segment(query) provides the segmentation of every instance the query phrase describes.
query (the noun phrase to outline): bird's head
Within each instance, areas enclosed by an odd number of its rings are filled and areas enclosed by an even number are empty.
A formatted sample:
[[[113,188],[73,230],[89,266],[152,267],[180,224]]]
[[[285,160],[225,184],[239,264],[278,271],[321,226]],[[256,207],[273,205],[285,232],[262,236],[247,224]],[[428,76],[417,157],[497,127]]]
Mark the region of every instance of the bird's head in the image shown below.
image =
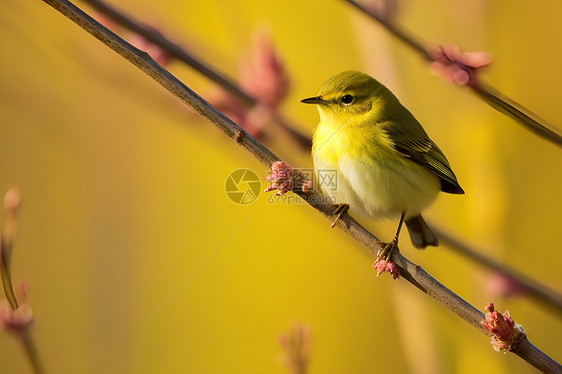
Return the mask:
[[[357,71],[345,71],[334,76],[327,81],[321,89],[318,96],[301,100],[301,102],[309,104],[317,104],[320,114],[323,119],[333,120],[340,122],[347,119],[351,116],[364,114],[369,112],[373,108],[373,104],[381,98],[388,90],[379,82],[367,74]]]

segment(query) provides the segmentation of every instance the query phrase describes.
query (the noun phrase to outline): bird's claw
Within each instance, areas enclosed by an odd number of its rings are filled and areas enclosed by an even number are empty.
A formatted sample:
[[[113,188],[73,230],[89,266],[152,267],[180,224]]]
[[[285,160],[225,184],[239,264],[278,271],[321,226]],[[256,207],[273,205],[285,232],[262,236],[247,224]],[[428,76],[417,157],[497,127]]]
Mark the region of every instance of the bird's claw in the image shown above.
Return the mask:
[[[337,216],[333,222],[332,221],[331,227],[334,228],[338,221],[339,221],[343,214],[347,212],[350,206],[346,203],[341,203],[343,204],[337,204],[333,214],[337,214]]]
[[[377,256],[376,261],[382,260],[388,262],[389,262],[395,250],[399,251],[398,247],[397,242],[398,241],[394,240],[388,243],[387,243],[380,241],[379,241],[375,243],[375,247],[379,247],[379,250],[377,252]]]
[[[377,257],[372,267],[376,270],[378,276],[386,272],[391,273],[395,280],[399,279],[400,275],[400,270],[395,263],[391,262],[390,259],[394,251],[398,251],[397,241],[393,239],[393,241],[389,243],[385,243],[381,241],[375,242],[374,247],[375,251],[378,247]]]

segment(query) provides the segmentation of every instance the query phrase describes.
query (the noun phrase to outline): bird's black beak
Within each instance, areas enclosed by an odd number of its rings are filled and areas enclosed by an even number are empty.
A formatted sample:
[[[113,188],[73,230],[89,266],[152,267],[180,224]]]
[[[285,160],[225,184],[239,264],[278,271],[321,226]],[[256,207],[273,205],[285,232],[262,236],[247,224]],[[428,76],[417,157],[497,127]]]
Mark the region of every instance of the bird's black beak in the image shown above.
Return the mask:
[[[311,104],[318,104],[320,105],[325,104],[328,102],[325,100],[323,100],[321,96],[319,96],[315,97],[308,98],[301,100],[302,103]]]

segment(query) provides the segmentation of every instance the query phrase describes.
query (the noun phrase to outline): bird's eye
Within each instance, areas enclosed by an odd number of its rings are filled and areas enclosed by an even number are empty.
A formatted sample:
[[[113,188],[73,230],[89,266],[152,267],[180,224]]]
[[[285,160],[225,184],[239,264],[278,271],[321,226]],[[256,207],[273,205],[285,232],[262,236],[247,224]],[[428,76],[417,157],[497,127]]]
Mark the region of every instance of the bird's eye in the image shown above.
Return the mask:
[[[350,104],[353,100],[353,96],[348,94],[346,95],[345,95],[341,98],[341,102],[345,104]]]

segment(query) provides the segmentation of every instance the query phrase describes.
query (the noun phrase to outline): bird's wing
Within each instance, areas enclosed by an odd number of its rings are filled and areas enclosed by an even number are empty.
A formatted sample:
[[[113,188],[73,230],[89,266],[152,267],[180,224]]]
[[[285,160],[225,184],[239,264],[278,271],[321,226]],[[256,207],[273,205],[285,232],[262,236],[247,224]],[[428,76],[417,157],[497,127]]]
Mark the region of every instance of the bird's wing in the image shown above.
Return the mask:
[[[440,178],[441,186],[441,191],[454,194],[464,194],[463,190],[460,186],[446,158],[443,153],[439,148],[427,135],[419,123],[412,117],[407,119],[410,125],[405,129],[401,126],[393,125],[393,121],[389,121],[381,124],[383,129],[386,133],[391,141],[392,147],[405,157],[421,165]],[[402,118],[400,120],[404,121],[406,119]]]

